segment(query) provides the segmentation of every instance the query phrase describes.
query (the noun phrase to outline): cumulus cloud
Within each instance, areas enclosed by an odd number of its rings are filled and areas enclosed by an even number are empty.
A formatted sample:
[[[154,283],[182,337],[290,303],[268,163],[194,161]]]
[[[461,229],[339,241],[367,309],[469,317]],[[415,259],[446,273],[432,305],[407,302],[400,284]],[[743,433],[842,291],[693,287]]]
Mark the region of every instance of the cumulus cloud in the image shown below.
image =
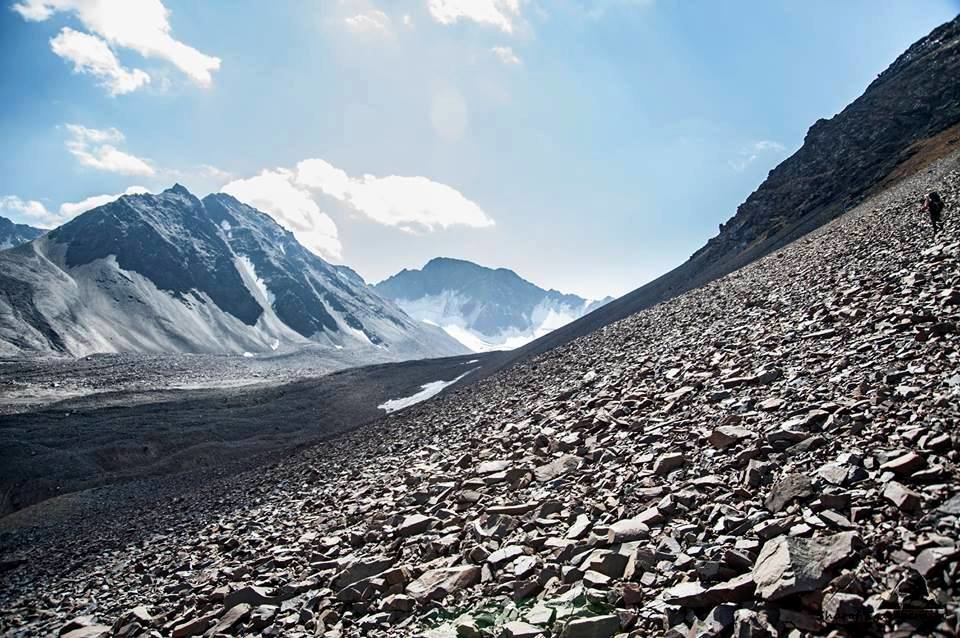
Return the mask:
[[[517,65],[521,64],[521,60],[519,58],[513,51],[511,47],[507,46],[496,46],[491,49],[495,56],[499,58],[502,63],[509,65]]]
[[[48,210],[43,203],[35,200],[24,200],[17,196],[7,195],[0,198],[0,213],[17,221],[45,228],[49,228],[58,224],[56,215]]]
[[[173,64],[198,85],[206,87],[212,83],[212,73],[220,67],[221,62],[219,58],[205,54],[173,37],[169,20],[170,12],[160,0],[25,0],[12,6],[24,19],[32,21],[45,21],[58,12],[75,13],[85,28],[112,46],[133,50],[146,58],[157,58]],[[97,59],[102,63],[103,57],[101,50]],[[90,49],[91,45],[88,41],[84,44]]]
[[[477,228],[494,226],[494,221],[478,205],[450,186],[419,176],[392,176],[378,177],[368,174],[358,177],[353,177],[322,159],[303,160],[298,164],[295,178],[298,185],[321,192],[347,205],[354,211],[375,222],[409,231],[425,230],[432,231],[458,225]]]
[[[221,169],[215,166],[207,164],[203,164],[199,166],[199,172],[201,176],[212,179],[223,181],[231,180],[233,176],[230,172]]]
[[[370,9],[354,16],[345,18],[345,23],[348,29],[356,33],[369,33],[381,35],[389,34],[391,25],[391,20],[384,12],[376,9]]]
[[[741,149],[737,158],[729,161],[729,164],[734,171],[741,172],[765,154],[776,155],[782,155],[786,149],[784,145],[778,142],[770,140],[760,140]]]
[[[294,170],[281,168],[264,170],[257,176],[232,181],[219,189],[268,214],[284,227],[293,232],[299,242],[312,251],[327,258],[340,259],[342,251],[336,224],[318,205],[314,195],[324,195],[340,202],[359,215],[374,222],[410,232],[431,231],[457,226],[480,228],[493,226],[494,222],[479,206],[450,186],[419,176],[394,176],[378,177],[371,175],[355,177],[318,157],[299,162]]]
[[[506,33],[513,33],[515,26],[515,22],[520,16],[519,0],[428,0],[428,6],[431,16],[438,22],[445,25],[453,24],[461,20],[469,20],[483,25],[495,27]]]
[[[271,215],[281,226],[291,231],[302,245],[323,257],[337,259],[341,257],[342,248],[335,223],[328,215],[322,212],[308,190],[295,183],[295,174],[287,169],[263,170],[259,175],[246,179],[235,180],[222,187],[222,191],[255,208]]]
[[[92,209],[114,201],[124,195],[150,193],[148,189],[142,186],[130,186],[123,193],[97,195],[86,198],[77,202],[66,202],[60,205],[59,210],[59,216],[62,220],[60,224],[82,213]]]
[[[25,222],[43,228],[52,228],[63,224],[80,214],[97,207],[111,202],[124,195],[145,193],[150,192],[143,186],[131,186],[121,193],[92,196],[76,202],[68,202],[62,203],[57,211],[48,210],[44,204],[35,200],[24,200],[16,196],[6,196],[0,197],[0,211]]]
[[[73,63],[75,73],[89,74],[98,78],[100,84],[114,96],[132,92],[150,82],[150,76],[141,69],[128,69],[122,66],[105,41],[98,37],[64,27],[58,35],[50,40],[51,48],[56,55]]]
[[[71,136],[65,143],[67,149],[83,165],[100,170],[127,175],[152,176],[156,171],[145,160],[117,149],[114,145],[120,143],[124,140],[123,134],[115,128],[105,129],[94,129],[75,124],[67,124],[66,128]]]

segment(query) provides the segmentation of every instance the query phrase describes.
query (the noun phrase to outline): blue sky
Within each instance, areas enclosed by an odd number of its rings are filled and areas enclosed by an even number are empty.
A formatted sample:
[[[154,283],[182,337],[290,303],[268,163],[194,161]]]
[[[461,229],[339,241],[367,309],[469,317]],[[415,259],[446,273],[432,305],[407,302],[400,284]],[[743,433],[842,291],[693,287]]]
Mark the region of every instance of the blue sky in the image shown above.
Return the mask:
[[[0,51],[0,215],[48,227],[129,189],[159,190],[179,181],[200,196],[222,188],[267,211],[328,260],[350,265],[371,282],[443,255],[508,267],[538,284],[591,297],[622,294],[681,263],[711,236],[775,165],[798,148],[813,121],[836,114],[909,45],[960,11],[958,0],[754,2],[702,2],[671,0],[540,1],[526,0],[327,0],[323,2],[202,2],[167,0],[1,0]]]

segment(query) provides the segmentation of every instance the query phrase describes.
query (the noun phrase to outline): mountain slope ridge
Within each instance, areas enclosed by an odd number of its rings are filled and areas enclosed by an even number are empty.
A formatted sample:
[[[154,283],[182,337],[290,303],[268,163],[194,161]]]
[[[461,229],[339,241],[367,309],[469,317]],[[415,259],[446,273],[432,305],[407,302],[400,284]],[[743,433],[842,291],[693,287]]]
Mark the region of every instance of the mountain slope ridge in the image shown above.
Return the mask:
[[[194,352],[271,353],[279,349],[308,348],[355,352],[358,363],[461,354],[465,349],[438,329],[410,319],[399,308],[306,249],[268,216],[224,194],[213,194],[201,201],[178,184],[159,194],[129,194],[83,214],[35,241],[0,254],[5,276],[0,292],[0,349],[66,353],[83,355],[93,352]]]
[[[17,246],[32,240],[44,234],[46,230],[34,227],[24,224],[18,224],[4,217],[0,216],[0,251]]]
[[[378,293],[396,303],[414,318],[442,327],[450,334],[475,351],[516,347],[559,327],[608,302],[610,297],[594,302],[572,294],[565,294],[553,289],[546,290],[522,278],[511,269],[486,267],[466,260],[446,257],[432,258],[422,269],[405,269],[374,286]]]

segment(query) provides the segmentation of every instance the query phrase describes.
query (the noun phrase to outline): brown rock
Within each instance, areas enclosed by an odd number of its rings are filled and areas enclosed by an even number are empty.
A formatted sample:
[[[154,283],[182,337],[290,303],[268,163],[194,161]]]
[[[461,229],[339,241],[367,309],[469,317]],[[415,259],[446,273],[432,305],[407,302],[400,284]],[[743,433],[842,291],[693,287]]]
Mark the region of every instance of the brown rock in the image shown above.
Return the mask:
[[[473,564],[464,566],[441,568],[428,571],[407,586],[406,593],[420,602],[428,600],[441,600],[448,594],[474,585],[480,581],[481,569]]]
[[[534,475],[537,480],[541,482],[547,482],[576,469],[583,460],[581,457],[573,455],[563,455],[544,465],[538,467],[534,469]]]
[[[674,470],[683,466],[685,462],[684,455],[678,452],[673,453],[666,453],[657,458],[653,468],[654,473],[661,476],[665,476]]]
[[[882,471],[890,471],[900,477],[907,476],[925,467],[927,462],[924,457],[914,452],[910,452],[883,464],[878,468]]]
[[[813,494],[813,481],[808,475],[795,473],[786,475],[774,484],[765,500],[765,505],[768,510],[773,513],[781,512],[792,500],[808,497]]]
[[[908,512],[917,511],[922,504],[922,499],[920,495],[901,484],[895,481],[890,481],[885,487],[883,491],[883,497],[894,504],[898,508],[903,511]]]
[[[757,587],[757,594],[767,600],[776,600],[793,594],[816,590],[829,582],[832,569],[855,558],[861,539],[853,532],[843,532],[828,537],[809,539],[781,536],[765,543],[754,565],[752,577]]]
[[[714,447],[718,449],[723,449],[735,444],[739,441],[755,437],[756,435],[753,431],[746,428],[734,426],[721,426],[714,429],[708,437],[708,442]]]
[[[862,597],[854,594],[839,592],[835,592],[825,595],[822,604],[822,614],[825,622],[844,625],[849,624],[858,624],[864,622],[867,617],[867,610]]]

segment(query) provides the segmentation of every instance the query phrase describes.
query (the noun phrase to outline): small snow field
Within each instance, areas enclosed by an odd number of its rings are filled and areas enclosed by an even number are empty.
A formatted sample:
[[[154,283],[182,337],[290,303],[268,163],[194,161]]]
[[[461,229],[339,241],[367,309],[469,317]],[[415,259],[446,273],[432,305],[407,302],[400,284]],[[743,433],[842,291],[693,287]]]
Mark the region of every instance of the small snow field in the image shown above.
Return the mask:
[[[389,400],[378,406],[378,408],[390,413],[424,401],[440,393],[441,391],[459,381],[475,370],[471,370],[449,381],[434,381],[422,385],[420,392],[410,396],[402,398]]]

